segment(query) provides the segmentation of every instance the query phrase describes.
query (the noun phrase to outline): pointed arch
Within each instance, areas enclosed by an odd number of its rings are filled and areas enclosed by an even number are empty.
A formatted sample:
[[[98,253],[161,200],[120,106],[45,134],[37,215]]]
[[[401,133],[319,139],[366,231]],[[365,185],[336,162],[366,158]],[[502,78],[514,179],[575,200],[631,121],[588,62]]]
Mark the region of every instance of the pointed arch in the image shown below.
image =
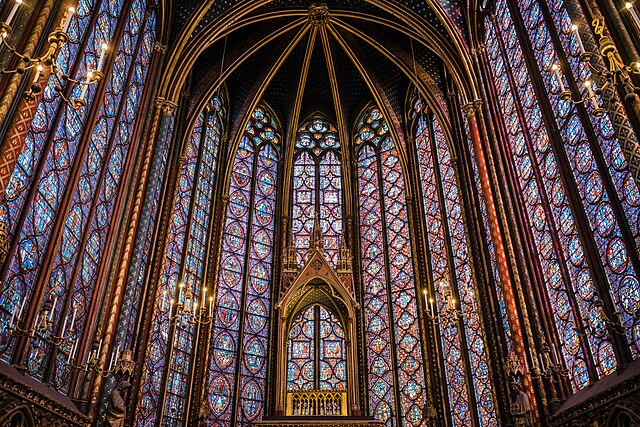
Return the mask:
[[[299,126],[295,140],[292,192],[292,232],[299,259],[301,265],[307,261],[307,254],[310,248],[310,238],[316,214],[319,218],[324,238],[324,249],[334,268],[337,264],[338,246],[344,229],[343,218],[343,195],[341,143],[337,127],[321,113],[316,112],[312,114]]]

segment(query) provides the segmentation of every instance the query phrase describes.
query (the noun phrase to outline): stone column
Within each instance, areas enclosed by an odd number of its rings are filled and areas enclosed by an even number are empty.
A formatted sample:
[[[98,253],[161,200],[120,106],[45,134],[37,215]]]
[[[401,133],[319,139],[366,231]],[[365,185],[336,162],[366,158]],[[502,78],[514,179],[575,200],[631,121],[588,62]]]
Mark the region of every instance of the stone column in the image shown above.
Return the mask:
[[[103,343],[102,350],[98,357],[98,367],[106,367],[113,348],[122,345],[121,350],[125,350],[124,343],[128,321],[123,321],[127,316],[131,308],[131,301],[124,296],[133,292],[138,284],[135,279],[145,256],[144,249],[145,238],[149,228],[154,226],[153,210],[151,206],[156,200],[155,188],[162,183],[166,166],[167,155],[172,138],[174,119],[173,115],[176,105],[159,97],[156,101],[152,124],[147,141],[156,141],[155,145],[150,142],[145,151],[139,180],[133,200],[134,205],[129,219],[126,240],[124,246],[118,275],[113,287],[111,303],[105,323],[106,327],[102,335]],[[94,414],[100,404],[100,415],[98,419],[98,426],[103,421],[106,399],[117,382],[114,376],[109,377],[101,395],[102,378],[98,375],[91,392],[90,416]]]
[[[464,106],[463,110],[467,116],[471,140],[476,158],[481,182],[481,192],[486,204],[491,236],[494,244],[500,278],[505,294],[505,302],[510,326],[513,338],[517,361],[523,367],[528,366],[526,349],[524,341],[524,334],[518,314],[518,307],[516,301],[514,282],[509,267],[507,259],[507,251],[499,223],[499,217],[497,211],[497,202],[494,196],[490,181],[490,172],[482,145],[479,127],[479,120],[481,120],[481,101],[475,101]],[[530,400],[532,413],[535,418],[539,418],[532,379],[526,369],[522,369],[524,388]]]

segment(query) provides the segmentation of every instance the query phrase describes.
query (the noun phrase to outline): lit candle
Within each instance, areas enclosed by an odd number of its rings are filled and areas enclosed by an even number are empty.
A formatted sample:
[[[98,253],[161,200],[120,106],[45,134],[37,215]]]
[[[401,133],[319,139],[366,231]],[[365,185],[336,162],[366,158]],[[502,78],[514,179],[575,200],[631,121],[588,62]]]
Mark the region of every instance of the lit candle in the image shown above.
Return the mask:
[[[5,23],[9,27],[18,10],[20,6],[23,2],[23,0],[16,0],[5,22]]]
[[[170,316],[172,312],[172,308],[174,301],[172,298],[169,302],[169,314]]]
[[[594,109],[599,109],[599,105],[598,104],[596,95],[592,87],[592,83],[589,79],[584,82],[584,85],[587,89],[589,96],[589,98],[591,101]]]
[[[106,58],[106,54],[108,49],[108,45],[104,42],[101,47],[101,52],[96,70],[96,71],[101,72]]]
[[[557,64],[553,64],[551,68],[555,75],[559,85],[561,92],[566,92],[564,84],[562,79],[562,75],[560,69],[560,68]]]
[[[209,297],[209,316],[213,316],[213,309],[212,311],[213,303],[213,297]]]
[[[67,13],[62,19],[61,25],[63,33],[67,33],[68,30],[73,16],[75,14],[75,10],[73,7],[69,7]]]
[[[38,81],[43,70],[43,66],[42,65],[38,65],[36,68],[36,72],[33,79],[32,83],[38,83]]]
[[[185,286],[183,282],[179,284],[179,291],[177,303],[179,304],[180,303],[182,299],[182,295],[184,287]]]
[[[429,303],[430,301],[431,307],[431,315],[435,317],[436,315],[435,306],[435,302],[433,298],[430,298]]]
[[[203,289],[202,300],[205,301],[206,301],[207,287],[204,287]]]
[[[197,314],[197,310],[198,304],[196,300],[194,300],[193,305],[193,315],[195,318]]]
[[[578,26],[574,24],[572,25],[572,29],[574,33],[576,36],[578,42],[580,53],[583,54],[585,53],[585,49],[582,41],[581,38]]]
[[[633,3],[627,1],[625,5],[627,10],[631,16],[637,27],[640,27],[640,18],[635,10],[633,6]]]

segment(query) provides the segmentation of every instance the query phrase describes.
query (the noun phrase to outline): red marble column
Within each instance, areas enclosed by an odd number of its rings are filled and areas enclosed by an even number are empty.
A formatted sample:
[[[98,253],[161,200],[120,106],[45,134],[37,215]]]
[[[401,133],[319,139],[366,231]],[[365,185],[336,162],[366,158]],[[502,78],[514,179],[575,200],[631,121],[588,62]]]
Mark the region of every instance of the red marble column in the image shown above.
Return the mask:
[[[491,237],[494,243],[499,273],[505,296],[505,304],[516,353],[522,366],[528,366],[523,333],[521,323],[518,316],[516,299],[514,293],[514,285],[507,259],[507,253],[499,223],[499,218],[496,208],[496,203],[490,183],[490,174],[482,144],[478,122],[480,103],[475,102],[465,106],[464,110],[467,115],[471,138],[480,176],[482,195],[486,203],[488,219],[491,233]],[[533,416],[537,419],[538,413],[532,380],[528,372],[524,368],[523,384],[530,401]]]

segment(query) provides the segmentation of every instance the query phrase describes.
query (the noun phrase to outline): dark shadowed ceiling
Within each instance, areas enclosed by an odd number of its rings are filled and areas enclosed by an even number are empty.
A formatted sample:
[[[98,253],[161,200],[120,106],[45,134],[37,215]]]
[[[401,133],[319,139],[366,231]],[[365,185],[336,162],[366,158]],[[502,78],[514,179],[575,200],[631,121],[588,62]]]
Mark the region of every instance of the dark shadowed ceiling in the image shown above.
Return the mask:
[[[461,0],[440,0],[440,6],[433,10],[426,0],[402,0],[382,2],[359,0],[327,0],[323,1],[277,0],[251,4],[245,0],[214,0],[206,7],[196,0],[187,0],[174,3],[172,29],[169,39],[169,47],[185,39],[195,41],[214,26],[232,25],[232,13],[242,7],[253,8],[243,19],[256,20],[215,41],[200,54],[192,69],[192,105],[194,109],[207,97],[221,72],[234,68],[224,80],[231,103],[232,124],[242,117],[252,99],[258,97],[272,107],[286,127],[294,128],[310,114],[320,110],[335,121],[340,113],[347,123],[353,123],[362,106],[368,102],[384,103],[398,118],[402,117],[412,78],[427,73],[433,92],[446,93],[444,62],[430,47],[411,38],[407,20],[419,18],[425,27],[439,38],[439,43],[454,45],[453,38],[466,43],[466,27]],[[330,18],[319,24],[308,18],[310,7],[325,7]],[[447,14],[448,28],[437,15]],[[186,37],[185,28],[191,32]]]

